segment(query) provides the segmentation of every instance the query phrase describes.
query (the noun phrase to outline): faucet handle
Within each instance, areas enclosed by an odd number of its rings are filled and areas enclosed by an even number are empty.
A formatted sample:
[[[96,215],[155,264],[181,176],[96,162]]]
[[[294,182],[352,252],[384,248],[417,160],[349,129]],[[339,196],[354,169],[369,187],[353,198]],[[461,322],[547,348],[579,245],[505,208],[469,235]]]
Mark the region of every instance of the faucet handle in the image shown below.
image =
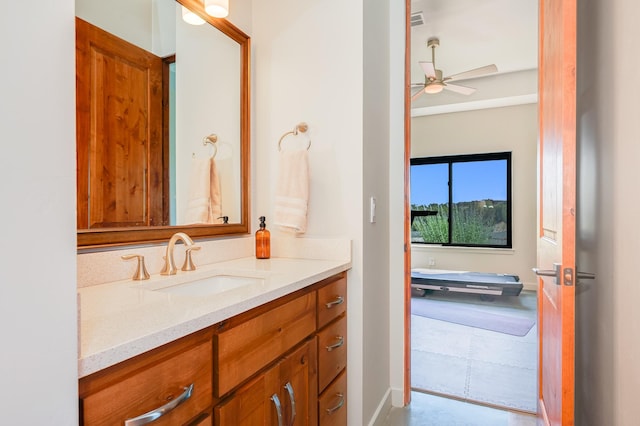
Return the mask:
[[[199,246],[194,246],[196,245],[189,247],[186,248],[185,253],[185,260],[183,265],[181,269],[183,271],[191,271],[196,270],[196,267],[192,259],[191,252],[195,250],[199,250],[202,248]]]
[[[146,280],[150,278],[150,276],[146,269],[143,255],[135,254],[131,254],[129,255],[123,255],[120,257],[124,260],[128,260],[132,259],[137,258],[138,261],[136,270],[132,278],[134,280]]]

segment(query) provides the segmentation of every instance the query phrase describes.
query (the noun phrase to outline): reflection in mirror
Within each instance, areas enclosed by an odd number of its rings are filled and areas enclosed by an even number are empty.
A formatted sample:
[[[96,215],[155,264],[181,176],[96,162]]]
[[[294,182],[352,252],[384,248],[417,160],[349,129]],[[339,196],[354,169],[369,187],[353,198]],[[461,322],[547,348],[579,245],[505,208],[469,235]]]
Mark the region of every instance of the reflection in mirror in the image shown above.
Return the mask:
[[[249,38],[226,20],[209,18],[203,11],[201,1],[185,0],[179,2],[210,23],[203,25],[191,25],[182,20],[184,7],[173,0],[120,1],[121,5],[95,0],[76,0],[78,179],[78,247],[137,243],[161,240],[180,230],[187,230],[193,237],[248,233],[248,160],[249,138],[248,74]]]

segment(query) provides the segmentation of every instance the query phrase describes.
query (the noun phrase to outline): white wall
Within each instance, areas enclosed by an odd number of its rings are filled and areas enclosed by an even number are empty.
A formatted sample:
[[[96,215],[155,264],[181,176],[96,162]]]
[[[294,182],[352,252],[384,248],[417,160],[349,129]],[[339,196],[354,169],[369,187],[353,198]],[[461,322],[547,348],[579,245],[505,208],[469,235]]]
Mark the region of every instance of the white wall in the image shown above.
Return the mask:
[[[107,2],[94,0],[77,0],[75,7],[77,16],[88,22],[132,43],[142,48],[152,52],[153,17],[151,0],[111,0]],[[165,3],[169,0],[161,0]]]
[[[222,216],[228,216],[231,223],[238,223],[240,219],[240,169],[241,165],[240,148],[240,97],[241,53],[239,44],[211,25],[193,26],[182,21],[181,15],[177,15],[176,30],[176,118],[175,128],[176,134],[176,194],[177,224],[186,224],[187,208],[192,190],[190,186],[190,173],[193,169],[193,159],[204,159],[213,155],[214,149],[211,145],[203,146],[203,138],[211,134],[217,134],[215,161],[220,183]],[[223,223],[215,217],[215,223]]]
[[[536,280],[531,268],[536,265],[536,180],[537,104],[524,105],[419,117],[412,118],[411,158],[446,155],[482,153],[512,151],[512,217],[513,249],[475,249],[416,244],[412,244],[412,267],[428,268],[430,258],[436,261],[433,268],[442,269],[515,274],[532,288],[536,287]]]
[[[278,162],[277,144],[280,137],[302,120],[310,125],[308,133],[312,143],[309,153],[311,179],[307,237],[339,237],[352,239],[352,269],[349,273],[348,302],[349,319],[348,338],[349,424],[363,424],[363,401],[370,398],[368,390],[362,388],[363,372],[363,288],[362,223],[363,123],[362,90],[362,1],[344,2],[333,0],[318,2],[291,0],[277,0],[269,2],[254,1],[252,42],[254,61],[253,101],[255,106],[254,165],[254,205],[252,215],[255,227],[259,215],[266,215],[268,225],[273,215],[273,198]],[[286,138],[289,146],[306,143],[307,135],[300,135],[298,140],[294,137]],[[292,238],[271,227],[272,239]]]
[[[3,238],[0,260],[0,281],[3,287],[0,302],[0,334],[3,340],[0,355],[0,375],[2,383],[1,423],[15,425],[77,425],[77,320],[75,260],[76,256],[75,191],[75,58],[74,5],[72,0],[48,1],[35,0],[30,2],[9,2],[4,4],[0,20],[0,34],[4,42],[1,78],[0,127],[3,139],[0,160],[0,192],[3,198],[0,216]]]
[[[363,209],[362,225],[363,233],[363,348],[364,373],[362,386],[364,390],[363,409],[365,424],[383,410],[382,406],[390,404],[390,311],[389,307],[390,269],[390,203],[389,190],[390,150],[399,140],[402,146],[402,138],[393,139],[390,126],[390,99],[393,95],[390,79],[390,73],[389,0],[374,2],[364,2],[363,17],[363,69],[364,73],[363,102],[363,132],[364,142],[362,147],[363,165],[362,183],[363,187],[362,201]],[[371,198],[375,199],[375,219],[371,219]],[[402,117],[401,110],[397,114]]]
[[[596,280],[582,282],[577,289],[576,306],[576,424],[591,426],[606,424],[625,426],[637,424],[640,408],[637,402],[637,392],[640,385],[640,339],[640,312],[637,307],[640,293],[637,276],[637,258],[640,251],[640,228],[637,221],[640,216],[640,201],[638,194],[640,148],[638,120],[640,83],[636,76],[640,63],[637,55],[628,54],[634,49],[633,44],[640,36],[636,18],[640,13],[640,3],[630,0],[614,0],[605,4],[593,0],[578,3],[578,132],[579,152],[577,266],[581,271],[596,273]]]

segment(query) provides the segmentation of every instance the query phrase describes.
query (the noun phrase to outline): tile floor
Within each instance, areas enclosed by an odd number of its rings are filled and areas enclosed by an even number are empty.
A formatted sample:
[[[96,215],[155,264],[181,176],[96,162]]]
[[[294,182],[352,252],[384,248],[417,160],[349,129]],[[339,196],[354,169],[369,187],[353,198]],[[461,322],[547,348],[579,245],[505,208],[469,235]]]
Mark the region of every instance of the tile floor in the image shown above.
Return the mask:
[[[453,400],[419,392],[412,393],[413,404],[403,409],[392,409],[387,425],[535,425],[535,416],[529,416],[526,412],[536,413],[537,369],[537,329],[535,324],[526,336],[521,337],[435,320],[413,315],[412,320],[412,388],[437,394],[451,395]],[[441,300],[446,303],[459,303],[501,314],[535,318],[537,306],[536,292],[523,291],[519,297],[497,297],[492,300],[481,300],[478,295],[454,294],[435,292],[425,297]],[[490,408],[497,406],[517,411],[513,412]]]

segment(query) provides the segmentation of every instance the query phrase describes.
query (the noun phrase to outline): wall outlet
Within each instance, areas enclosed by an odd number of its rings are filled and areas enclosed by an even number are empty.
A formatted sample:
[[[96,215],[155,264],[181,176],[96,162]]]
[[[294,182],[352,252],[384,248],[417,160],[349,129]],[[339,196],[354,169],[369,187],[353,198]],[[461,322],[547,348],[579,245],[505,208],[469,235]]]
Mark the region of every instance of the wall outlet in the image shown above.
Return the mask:
[[[436,262],[435,263],[435,258],[431,257],[429,257],[428,260],[428,264],[430,267],[435,266]]]

